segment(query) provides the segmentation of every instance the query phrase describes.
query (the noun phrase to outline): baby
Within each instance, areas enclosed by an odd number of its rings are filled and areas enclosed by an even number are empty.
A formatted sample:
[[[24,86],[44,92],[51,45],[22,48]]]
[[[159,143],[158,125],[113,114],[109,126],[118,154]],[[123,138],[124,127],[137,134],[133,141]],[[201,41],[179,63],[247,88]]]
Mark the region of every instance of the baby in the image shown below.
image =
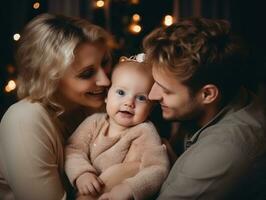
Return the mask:
[[[73,186],[76,187],[79,193],[79,199],[114,199],[118,200],[135,199],[147,199],[155,195],[159,190],[169,171],[169,162],[165,146],[161,142],[160,138],[153,124],[146,120],[149,114],[153,103],[147,98],[154,81],[152,77],[151,67],[143,61],[143,54],[140,54],[135,57],[121,59],[114,70],[111,78],[112,84],[108,92],[106,100],[106,113],[101,113],[95,114],[87,118],[76,130],[70,138],[66,147],[66,156],[65,167],[66,173]]]

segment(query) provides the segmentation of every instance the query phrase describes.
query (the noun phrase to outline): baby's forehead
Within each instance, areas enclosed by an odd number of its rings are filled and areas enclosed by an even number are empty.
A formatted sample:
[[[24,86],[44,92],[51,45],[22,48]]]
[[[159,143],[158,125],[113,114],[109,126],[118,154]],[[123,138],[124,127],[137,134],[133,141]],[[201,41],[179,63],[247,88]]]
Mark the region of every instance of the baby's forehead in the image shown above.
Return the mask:
[[[119,86],[117,87],[130,88],[134,88],[135,91],[137,87],[143,94],[143,92],[147,92],[148,89],[149,91],[154,82],[152,75],[153,74],[146,74],[148,73],[135,68],[125,67],[122,66],[122,67],[118,69],[115,71],[114,72],[111,79],[112,85],[114,87]]]
[[[129,72],[129,73],[134,71],[138,73],[145,74],[148,76],[151,74],[151,68],[148,68],[150,67],[146,65],[148,64],[141,63],[134,61],[121,61],[123,62],[119,62],[115,67],[113,71],[113,75],[114,73],[125,72]]]
[[[112,83],[113,81],[126,80],[131,81],[135,81],[135,79],[140,79],[138,78],[144,79],[149,78],[149,75],[147,75],[142,71],[138,69],[131,67],[126,66],[122,66],[115,69],[112,74]]]
[[[144,64],[133,61],[121,61],[123,62],[119,62],[115,67],[114,70],[119,69],[137,69],[139,70],[144,67]]]

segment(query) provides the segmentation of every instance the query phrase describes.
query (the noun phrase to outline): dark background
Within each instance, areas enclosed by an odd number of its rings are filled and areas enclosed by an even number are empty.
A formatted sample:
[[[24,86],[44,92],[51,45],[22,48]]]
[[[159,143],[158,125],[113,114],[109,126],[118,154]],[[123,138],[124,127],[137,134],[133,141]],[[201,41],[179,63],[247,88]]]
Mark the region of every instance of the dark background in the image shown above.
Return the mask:
[[[250,47],[252,56],[250,62],[251,63],[250,76],[247,85],[256,91],[257,83],[265,82],[265,69],[266,35],[265,26],[266,12],[263,1],[255,0],[251,1],[237,0],[140,0],[135,5],[133,0],[105,0],[106,7],[102,8],[94,8],[95,0],[3,0],[0,4],[0,21],[1,19],[0,42],[0,119],[10,104],[17,101],[16,94],[16,90],[9,92],[5,92],[5,87],[10,79],[15,80],[17,75],[16,66],[13,57],[16,43],[13,39],[14,33],[20,33],[25,24],[34,17],[39,14],[47,12],[50,13],[57,13],[85,18],[92,22],[101,26],[111,32],[114,36],[118,45],[113,54],[115,59],[122,55],[128,56],[137,53],[141,51],[141,42],[144,36],[148,34],[154,28],[161,25],[164,16],[168,14],[174,16],[176,21],[184,18],[196,16],[201,16],[209,18],[226,19],[230,21],[234,31],[242,36],[247,42]],[[137,12],[141,17],[140,24],[143,30],[138,34],[133,34],[128,31],[128,27],[131,22],[131,15]],[[39,9],[33,9],[33,4],[37,2],[41,3]]]

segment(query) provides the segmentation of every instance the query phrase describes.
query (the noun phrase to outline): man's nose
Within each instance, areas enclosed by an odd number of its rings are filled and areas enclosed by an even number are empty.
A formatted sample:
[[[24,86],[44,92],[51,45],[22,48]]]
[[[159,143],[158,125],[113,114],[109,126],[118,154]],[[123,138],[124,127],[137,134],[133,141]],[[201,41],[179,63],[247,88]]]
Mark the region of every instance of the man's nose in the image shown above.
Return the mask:
[[[152,87],[148,96],[149,99],[152,100],[158,100],[156,101],[161,100],[161,90],[157,84],[155,82]]]

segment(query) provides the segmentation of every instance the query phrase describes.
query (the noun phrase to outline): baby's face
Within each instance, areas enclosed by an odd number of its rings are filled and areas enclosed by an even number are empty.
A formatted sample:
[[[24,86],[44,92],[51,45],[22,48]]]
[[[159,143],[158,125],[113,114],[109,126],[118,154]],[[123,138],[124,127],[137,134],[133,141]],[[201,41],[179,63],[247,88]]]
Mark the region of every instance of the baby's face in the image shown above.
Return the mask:
[[[125,67],[120,67],[113,72],[112,79],[112,83],[111,87],[108,92],[108,95],[106,101],[106,109],[111,121],[112,120],[119,125],[126,127],[134,126],[145,121],[149,113],[152,104],[148,97],[149,92],[153,84],[153,80],[149,74],[144,73],[138,69],[131,68]]]

